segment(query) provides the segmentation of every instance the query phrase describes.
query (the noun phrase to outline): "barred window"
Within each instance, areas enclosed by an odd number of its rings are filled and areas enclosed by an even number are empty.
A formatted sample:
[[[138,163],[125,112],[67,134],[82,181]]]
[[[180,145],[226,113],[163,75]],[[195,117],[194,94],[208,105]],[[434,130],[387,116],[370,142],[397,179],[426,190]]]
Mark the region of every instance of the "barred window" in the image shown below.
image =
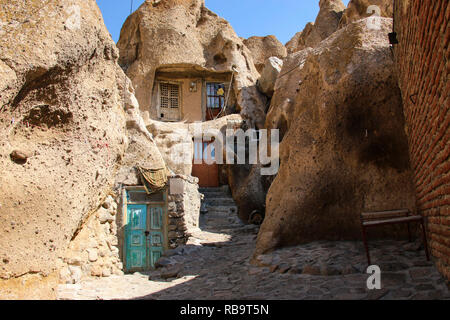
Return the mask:
[[[161,108],[179,108],[179,85],[175,84],[165,83],[160,83],[160,104]]]

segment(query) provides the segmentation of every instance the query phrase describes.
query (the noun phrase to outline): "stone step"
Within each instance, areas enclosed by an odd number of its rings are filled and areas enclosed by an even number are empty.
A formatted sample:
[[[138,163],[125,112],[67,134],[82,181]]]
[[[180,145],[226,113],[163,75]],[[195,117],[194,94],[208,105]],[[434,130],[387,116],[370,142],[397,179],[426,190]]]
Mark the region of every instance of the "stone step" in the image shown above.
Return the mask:
[[[202,215],[209,217],[220,217],[218,218],[225,217],[232,217],[236,216],[237,218],[237,214],[233,212],[226,212],[222,211],[218,212],[217,211],[207,210],[209,211],[205,213]]]
[[[212,198],[210,199],[204,199],[203,201],[207,207],[227,206],[230,207],[237,206],[232,198]]]
[[[204,195],[205,199],[207,198],[224,197],[230,197],[231,199],[231,194],[230,194],[223,192],[219,192],[213,191],[215,192],[199,192],[202,193]]]
[[[207,201],[222,200],[233,201],[234,203],[234,199],[230,196],[224,195],[218,195],[220,196],[212,197],[206,197],[203,199],[206,203]]]
[[[231,198],[231,192],[228,186],[224,187],[212,188],[199,188],[199,192],[205,195],[205,197],[214,196],[230,196]]]
[[[230,190],[229,186],[225,185],[224,186],[216,187],[201,187],[199,188],[199,192],[206,191],[206,192],[211,191],[226,192],[230,192]]]
[[[227,223],[239,221],[239,219],[238,217],[226,216],[214,216],[206,217],[206,216],[202,218],[205,221],[211,222],[211,221],[218,225],[223,223]]]

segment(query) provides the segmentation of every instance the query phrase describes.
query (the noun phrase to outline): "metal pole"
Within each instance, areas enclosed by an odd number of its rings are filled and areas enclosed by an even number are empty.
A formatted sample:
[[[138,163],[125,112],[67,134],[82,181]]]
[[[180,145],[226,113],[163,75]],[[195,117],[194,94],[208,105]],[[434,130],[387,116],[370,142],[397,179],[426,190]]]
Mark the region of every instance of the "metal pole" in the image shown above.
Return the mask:
[[[131,15],[133,11],[133,0],[131,0],[131,2],[130,15]]]

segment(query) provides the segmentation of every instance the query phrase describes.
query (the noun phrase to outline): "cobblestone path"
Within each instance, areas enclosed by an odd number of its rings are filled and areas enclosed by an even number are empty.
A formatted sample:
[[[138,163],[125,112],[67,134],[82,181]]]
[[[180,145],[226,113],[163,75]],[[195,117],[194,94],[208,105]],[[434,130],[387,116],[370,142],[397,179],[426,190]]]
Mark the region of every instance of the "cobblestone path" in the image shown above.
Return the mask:
[[[437,271],[433,264],[426,261],[425,255],[419,243],[409,243],[405,241],[371,241],[371,252],[374,264],[378,264],[381,269],[381,290],[368,290],[366,283],[370,275],[366,274],[365,253],[361,242],[317,242],[295,247],[282,249],[258,258],[258,266],[251,265],[250,260],[254,247],[258,229],[254,226],[244,226],[232,217],[224,218],[224,210],[210,210],[203,218],[202,231],[198,230],[186,246],[168,252],[167,256],[159,262],[161,267],[152,272],[85,280],[78,284],[70,285],[60,285],[58,291],[58,299],[161,299],[165,300],[180,299],[240,299],[245,300],[252,299],[450,299],[448,285]],[[225,226],[224,221],[230,222]]]

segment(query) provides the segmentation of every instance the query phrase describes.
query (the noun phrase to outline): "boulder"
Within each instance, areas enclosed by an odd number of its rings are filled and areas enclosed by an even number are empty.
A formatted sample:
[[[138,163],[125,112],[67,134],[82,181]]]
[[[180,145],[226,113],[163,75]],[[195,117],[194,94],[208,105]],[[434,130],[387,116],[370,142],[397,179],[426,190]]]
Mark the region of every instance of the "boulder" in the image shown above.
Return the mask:
[[[271,57],[267,59],[260,77],[258,81],[258,89],[268,97],[272,97],[274,91],[275,83],[283,65],[283,61],[276,57]]]
[[[228,176],[228,180],[234,201],[238,207],[238,215],[241,221],[245,223],[249,223],[250,214],[255,210],[256,210],[264,214],[265,210],[265,202],[267,190],[270,185],[267,181],[270,177],[261,175],[261,165],[240,165],[236,164],[234,165],[227,165]]]
[[[156,108],[151,108],[151,98],[156,72],[165,68],[176,68],[177,71],[187,73],[222,73],[235,71],[233,81],[233,95],[229,100],[235,102],[236,109],[255,126],[262,128],[264,124],[266,101],[265,97],[258,92],[256,85],[259,74],[254,65],[251,53],[234,31],[227,21],[219,17],[205,7],[204,0],[193,0],[181,1],[177,0],[155,1],[146,0],[125,22],[117,45],[120,50],[120,63],[133,83],[141,109],[149,112],[150,118],[157,120]]]
[[[266,217],[259,232],[255,256],[281,246],[294,245],[315,240],[359,239],[361,234],[359,216],[362,210],[382,210],[405,207],[415,209],[415,194],[412,182],[400,91],[396,81],[392,56],[386,35],[392,28],[392,19],[382,18],[380,31],[368,28],[366,20],[357,21],[336,32],[315,48],[296,53],[286,59],[296,59],[297,70],[292,72],[296,76],[292,80],[298,88],[294,98],[289,88],[290,112],[286,114],[289,125],[280,147],[280,170],[269,190],[266,201]],[[386,227],[373,235],[381,237],[400,235],[402,229]],[[278,104],[272,104],[271,109],[279,108]],[[268,119],[272,126],[276,128],[276,123]],[[277,86],[277,90],[285,90]]]
[[[289,54],[302,50],[309,47],[315,47],[323,40],[327,38],[337,30],[345,8],[345,6],[341,0],[320,0],[319,4],[320,8],[319,13],[314,23],[308,23],[305,27],[303,31],[297,33],[286,45],[287,50]]]
[[[98,260],[98,253],[97,249],[89,249],[87,250],[88,254],[88,258],[90,262],[94,262]]]
[[[255,66],[259,73],[262,73],[267,60],[271,57],[276,57],[282,60],[287,56],[287,50],[285,46],[273,35],[269,35],[264,37],[254,36],[247,39],[243,40],[245,46],[250,50]]]

